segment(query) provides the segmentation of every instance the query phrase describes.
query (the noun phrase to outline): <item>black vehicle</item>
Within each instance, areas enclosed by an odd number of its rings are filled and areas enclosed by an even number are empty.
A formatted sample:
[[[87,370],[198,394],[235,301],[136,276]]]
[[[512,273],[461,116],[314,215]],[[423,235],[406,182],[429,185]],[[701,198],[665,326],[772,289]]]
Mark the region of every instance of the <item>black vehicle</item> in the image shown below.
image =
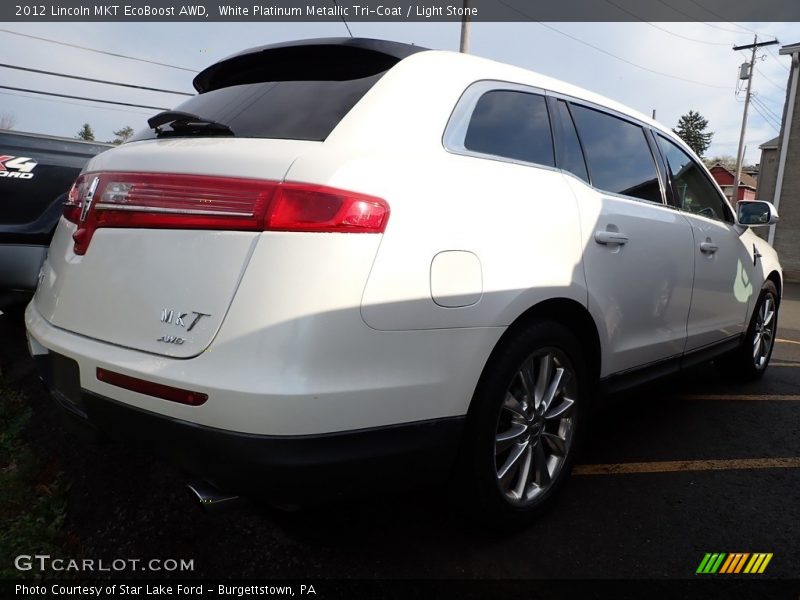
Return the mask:
[[[0,308],[26,299],[35,289],[39,270],[62,211],[63,202],[72,183],[88,160],[111,145],[37,134],[0,130]]]

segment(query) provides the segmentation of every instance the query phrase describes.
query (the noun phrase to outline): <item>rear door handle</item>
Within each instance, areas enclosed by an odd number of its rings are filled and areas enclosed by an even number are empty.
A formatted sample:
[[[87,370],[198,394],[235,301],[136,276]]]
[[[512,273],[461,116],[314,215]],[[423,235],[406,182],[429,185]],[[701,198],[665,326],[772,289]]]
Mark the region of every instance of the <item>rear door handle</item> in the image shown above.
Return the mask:
[[[605,245],[623,245],[628,242],[628,236],[623,233],[605,230],[595,231],[594,239],[597,243]]]
[[[700,245],[701,252],[708,254],[712,254],[716,253],[719,248],[720,247],[712,242],[708,241],[706,242],[702,242]]]

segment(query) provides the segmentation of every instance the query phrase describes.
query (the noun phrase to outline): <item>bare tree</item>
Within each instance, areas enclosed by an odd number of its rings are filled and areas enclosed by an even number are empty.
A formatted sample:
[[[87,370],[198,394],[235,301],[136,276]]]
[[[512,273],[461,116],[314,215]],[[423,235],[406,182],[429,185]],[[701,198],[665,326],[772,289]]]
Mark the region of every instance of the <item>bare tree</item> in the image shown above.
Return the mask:
[[[16,116],[11,113],[3,112],[0,115],[0,129],[13,129],[17,122]]]
[[[123,143],[127,141],[134,133],[133,128],[129,126],[125,126],[119,130],[113,132],[116,138],[109,143],[118,145]]]

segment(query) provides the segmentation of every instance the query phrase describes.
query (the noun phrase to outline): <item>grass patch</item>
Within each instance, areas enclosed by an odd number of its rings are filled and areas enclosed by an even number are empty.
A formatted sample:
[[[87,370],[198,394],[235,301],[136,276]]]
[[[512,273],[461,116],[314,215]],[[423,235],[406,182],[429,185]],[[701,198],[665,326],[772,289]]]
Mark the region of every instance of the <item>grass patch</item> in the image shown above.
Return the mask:
[[[26,437],[26,432],[31,420],[32,410],[26,397],[21,393],[11,389],[0,380],[0,578],[19,578],[22,574],[14,568],[14,558],[21,554],[29,555],[40,554],[60,555],[64,536],[62,530],[65,515],[67,486],[55,460],[47,460],[39,454]]]

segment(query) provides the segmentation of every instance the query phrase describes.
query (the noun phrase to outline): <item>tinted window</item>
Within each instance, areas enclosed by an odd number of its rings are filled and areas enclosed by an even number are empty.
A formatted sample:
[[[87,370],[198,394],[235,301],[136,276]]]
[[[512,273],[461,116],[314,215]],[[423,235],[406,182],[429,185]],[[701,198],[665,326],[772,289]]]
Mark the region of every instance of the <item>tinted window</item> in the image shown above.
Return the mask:
[[[595,187],[611,192],[622,194],[660,203],[662,198],[654,160],[642,128],[619,118],[577,105],[572,105],[572,111],[583,146],[592,183]]]
[[[368,77],[341,81],[286,81],[251,83],[221,88],[198,95],[179,105],[174,109],[228,125],[237,137],[255,137],[322,141],[383,74],[379,73]],[[146,139],[155,137],[155,133],[148,129],[138,133],[133,139]]]
[[[522,161],[554,166],[554,158],[551,132],[545,99],[543,96],[515,91],[498,90],[485,93],[479,100],[473,112],[467,131],[464,143],[465,148],[474,151]]]
[[[725,202],[698,164],[684,151],[679,146],[658,135],[658,142],[667,162],[672,180],[672,187],[678,207],[693,213],[730,222],[734,222]]]
[[[559,167],[572,173],[585,181],[589,181],[588,174],[584,159],[583,153],[575,127],[573,120],[566,102],[560,99],[557,103],[557,108],[558,114],[557,125],[559,132],[559,140],[557,153],[558,157],[557,163]]]

